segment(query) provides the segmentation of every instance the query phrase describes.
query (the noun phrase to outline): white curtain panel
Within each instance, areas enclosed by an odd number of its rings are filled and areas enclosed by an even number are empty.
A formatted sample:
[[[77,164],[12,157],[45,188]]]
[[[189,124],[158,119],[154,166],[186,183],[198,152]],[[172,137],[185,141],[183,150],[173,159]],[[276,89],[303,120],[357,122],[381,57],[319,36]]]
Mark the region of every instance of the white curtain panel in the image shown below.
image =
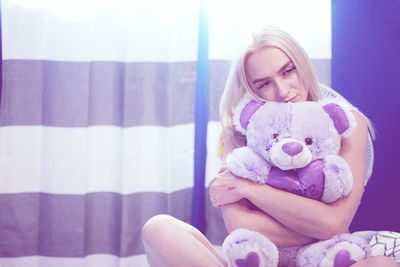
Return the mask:
[[[199,1],[123,0],[110,1],[68,0],[2,0],[3,84],[1,99],[0,130],[0,266],[147,266],[140,238],[140,230],[146,220],[157,213],[168,213],[187,222],[190,218],[193,181],[194,129],[194,103],[198,47]],[[304,47],[309,54],[323,83],[330,84],[331,36],[330,0],[237,1],[206,1],[209,29],[210,85],[208,134],[207,181],[211,179],[218,168],[217,143],[220,132],[218,120],[218,104],[230,63],[252,32],[266,25],[278,26],[292,34]],[[207,205],[207,236],[218,246],[226,235],[219,210]]]

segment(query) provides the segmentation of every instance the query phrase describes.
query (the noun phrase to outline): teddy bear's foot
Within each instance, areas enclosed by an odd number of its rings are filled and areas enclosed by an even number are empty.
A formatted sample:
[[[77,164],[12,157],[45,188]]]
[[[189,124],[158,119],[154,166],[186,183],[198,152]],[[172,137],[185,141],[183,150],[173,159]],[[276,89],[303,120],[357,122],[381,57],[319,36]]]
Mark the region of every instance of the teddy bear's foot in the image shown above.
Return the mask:
[[[278,262],[278,255],[279,255],[277,247],[268,239],[262,235],[256,232],[245,229],[237,229],[227,236],[223,244],[223,250],[227,260],[229,267],[276,267]]]
[[[370,257],[370,247],[367,241],[362,238],[348,234],[340,234],[328,240],[315,243],[306,247],[300,251],[297,257],[297,265],[304,267],[313,267],[317,266],[322,267],[348,267],[359,261]]]

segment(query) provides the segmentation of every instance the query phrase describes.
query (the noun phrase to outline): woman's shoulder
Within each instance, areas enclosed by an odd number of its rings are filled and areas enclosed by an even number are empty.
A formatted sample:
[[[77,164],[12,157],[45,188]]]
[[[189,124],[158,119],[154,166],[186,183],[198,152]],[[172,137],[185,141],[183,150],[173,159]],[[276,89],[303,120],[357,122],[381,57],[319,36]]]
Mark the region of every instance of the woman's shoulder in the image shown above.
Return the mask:
[[[368,128],[370,127],[370,123],[368,119],[363,113],[358,110],[351,110],[351,112],[354,117],[355,123],[356,123],[355,128],[353,131],[354,132],[353,134],[357,136],[364,135],[366,135],[368,132]]]

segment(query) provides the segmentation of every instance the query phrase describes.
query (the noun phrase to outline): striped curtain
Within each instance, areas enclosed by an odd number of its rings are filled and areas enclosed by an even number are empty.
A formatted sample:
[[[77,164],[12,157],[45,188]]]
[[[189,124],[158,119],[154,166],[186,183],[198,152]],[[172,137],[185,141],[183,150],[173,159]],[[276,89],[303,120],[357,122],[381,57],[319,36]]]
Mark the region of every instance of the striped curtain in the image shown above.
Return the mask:
[[[3,33],[3,84],[1,101],[0,156],[0,266],[146,266],[139,232],[146,220],[159,213],[167,213],[186,221],[190,220],[193,179],[194,133],[194,102],[198,37],[198,5],[185,1],[16,1],[2,1]]]
[[[2,14],[3,82],[1,91],[0,138],[0,266],[52,266],[87,266],[92,267],[147,266],[140,237],[141,226],[153,215],[166,213],[190,223],[194,212],[205,219],[204,232],[215,245],[220,245],[226,235],[218,209],[211,207],[205,195],[204,210],[192,206],[192,199],[201,188],[195,186],[196,176],[195,166],[196,98],[207,97],[208,114],[207,135],[202,145],[206,145],[205,184],[211,179],[218,168],[217,145],[220,128],[218,121],[218,104],[231,60],[252,31],[266,25],[276,25],[293,34],[305,48],[312,58],[321,81],[330,84],[330,1],[312,0],[300,3],[295,0],[273,1],[251,1],[245,5],[221,1],[208,1],[208,79],[209,95],[196,95],[199,74],[199,5],[198,1],[176,0],[165,1],[151,0],[144,1],[122,0],[109,1],[71,0],[2,0]]]

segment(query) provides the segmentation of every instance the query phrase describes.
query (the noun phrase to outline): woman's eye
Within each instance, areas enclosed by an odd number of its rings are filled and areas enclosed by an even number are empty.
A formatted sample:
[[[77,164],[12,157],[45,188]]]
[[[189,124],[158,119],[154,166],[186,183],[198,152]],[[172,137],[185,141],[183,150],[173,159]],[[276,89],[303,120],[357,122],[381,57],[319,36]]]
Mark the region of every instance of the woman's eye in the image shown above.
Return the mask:
[[[283,72],[284,77],[285,76],[292,72],[292,71],[296,69],[296,67],[292,66],[294,67],[291,67],[287,69]]]
[[[271,144],[267,144],[265,147],[265,150],[268,151],[269,151],[272,146]]]
[[[261,83],[258,88],[259,89],[260,89],[269,85],[270,83],[270,81],[266,81],[266,82]]]

